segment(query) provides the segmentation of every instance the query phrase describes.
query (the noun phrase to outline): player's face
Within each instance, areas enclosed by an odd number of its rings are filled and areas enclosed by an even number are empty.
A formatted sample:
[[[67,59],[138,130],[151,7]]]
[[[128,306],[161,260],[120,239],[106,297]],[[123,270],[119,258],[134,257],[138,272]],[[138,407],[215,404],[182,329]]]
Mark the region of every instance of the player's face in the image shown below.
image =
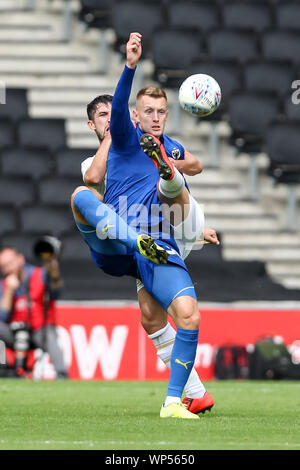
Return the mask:
[[[99,103],[94,114],[93,120],[88,120],[88,125],[91,130],[95,131],[100,141],[102,141],[109,130],[110,125],[111,113],[111,103]]]
[[[20,271],[24,264],[24,259],[23,255],[17,253],[13,250],[9,249],[6,249],[1,253],[0,258],[0,270],[3,275],[4,276],[8,276],[6,275],[13,274],[18,275]]]
[[[150,133],[156,137],[160,137],[162,133],[163,134],[168,114],[167,106],[167,102],[164,97],[156,98],[147,95],[143,95],[137,100],[136,109],[133,113],[136,121],[140,126],[142,131],[146,133]]]

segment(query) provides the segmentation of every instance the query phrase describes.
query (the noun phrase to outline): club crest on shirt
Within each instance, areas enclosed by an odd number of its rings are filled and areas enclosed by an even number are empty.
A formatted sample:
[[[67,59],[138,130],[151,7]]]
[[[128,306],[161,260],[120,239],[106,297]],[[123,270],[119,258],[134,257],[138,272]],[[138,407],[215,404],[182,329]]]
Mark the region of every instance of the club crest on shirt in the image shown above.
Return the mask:
[[[172,158],[176,159],[176,160],[180,158],[180,150],[179,148],[176,148],[172,149]]]

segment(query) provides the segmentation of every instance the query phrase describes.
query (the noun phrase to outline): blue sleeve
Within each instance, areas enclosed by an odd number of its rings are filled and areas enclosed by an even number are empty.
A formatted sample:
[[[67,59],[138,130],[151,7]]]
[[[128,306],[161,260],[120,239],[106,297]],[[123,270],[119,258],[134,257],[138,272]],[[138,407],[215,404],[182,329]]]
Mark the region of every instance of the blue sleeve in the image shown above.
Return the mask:
[[[129,101],[135,69],[128,68],[125,64],[123,72],[120,78],[115,91],[112,103],[112,108],[110,129],[112,140],[112,146],[119,150],[128,149],[128,147],[137,146],[138,142],[136,131],[130,117],[129,106]]]
[[[0,321],[5,322],[7,322],[10,315],[10,311],[5,310],[0,307]],[[0,282],[0,302],[1,300],[3,295],[3,291],[2,282]]]

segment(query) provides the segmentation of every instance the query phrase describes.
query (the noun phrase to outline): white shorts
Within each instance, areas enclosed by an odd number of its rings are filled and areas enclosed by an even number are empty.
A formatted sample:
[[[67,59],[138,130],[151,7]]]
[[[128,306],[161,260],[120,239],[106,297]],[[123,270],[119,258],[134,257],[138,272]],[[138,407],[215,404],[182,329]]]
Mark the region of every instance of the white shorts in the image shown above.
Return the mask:
[[[193,197],[191,194],[189,194],[190,208],[188,215],[183,222],[178,225],[174,227],[174,237],[180,252],[182,259],[184,259],[188,256],[192,249],[196,241],[203,240],[203,233],[205,222],[204,212],[202,208]],[[138,279],[136,281],[137,289],[137,293],[144,287],[143,283]],[[197,249],[201,249],[203,245],[199,245]]]

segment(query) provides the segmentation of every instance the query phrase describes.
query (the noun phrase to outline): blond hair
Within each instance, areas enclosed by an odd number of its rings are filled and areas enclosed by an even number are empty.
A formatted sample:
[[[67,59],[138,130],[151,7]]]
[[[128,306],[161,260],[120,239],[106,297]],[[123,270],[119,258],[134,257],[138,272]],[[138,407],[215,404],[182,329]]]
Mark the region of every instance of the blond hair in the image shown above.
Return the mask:
[[[155,98],[165,98],[167,102],[167,96],[165,92],[162,88],[155,86],[147,86],[142,89],[137,93],[136,100],[143,96],[149,96]]]

